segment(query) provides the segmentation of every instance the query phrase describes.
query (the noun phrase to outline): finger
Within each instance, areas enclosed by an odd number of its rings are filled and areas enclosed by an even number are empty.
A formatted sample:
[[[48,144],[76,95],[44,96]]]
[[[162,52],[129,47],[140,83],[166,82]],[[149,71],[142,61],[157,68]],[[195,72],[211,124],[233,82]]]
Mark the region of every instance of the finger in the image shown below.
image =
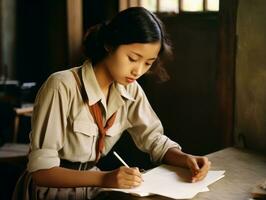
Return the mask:
[[[138,168],[128,168],[124,171],[125,173],[123,174],[123,178],[129,181],[137,182],[138,183],[143,181],[142,178],[142,174],[139,172]]]
[[[139,176],[139,177],[143,183],[144,180],[142,176],[143,175],[143,171],[141,170],[137,167],[133,168],[136,170],[136,175]]]
[[[126,182],[126,181],[122,183],[119,188],[128,189],[133,188],[132,184],[130,183],[132,182]]]
[[[200,181],[201,180],[205,178],[207,174],[206,172],[199,172],[198,174],[192,177],[192,182]]]
[[[127,174],[140,177],[141,179],[142,175],[142,174],[137,167],[133,167],[135,168],[128,168],[125,170]]]
[[[126,178],[124,179],[122,183],[122,184],[124,187],[125,188],[132,188],[140,185],[142,181],[138,178],[134,177],[136,178],[128,178],[130,179]]]
[[[197,174],[199,170],[199,167],[197,162],[195,158],[193,158],[189,160],[191,161],[189,166],[191,171],[192,171],[192,174],[193,176]]]
[[[130,168],[122,166],[121,168],[120,166],[121,173],[125,173],[126,174],[131,175],[138,174],[134,171],[137,171],[133,168]]]
[[[203,180],[206,176],[208,174],[204,173],[200,173],[200,175],[192,178],[192,182],[195,182]]]
[[[210,167],[210,163],[208,162],[203,168],[199,170],[199,173],[192,177],[192,182],[198,181],[204,179],[206,176],[208,172]]]
[[[138,176],[132,175],[128,175],[124,177],[124,179],[131,182],[140,183],[142,182],[142,178]]]
[[[125,173],[121,173],[118,178],[118,187],[121,188],[129,188],[137,186],[141,184],[142,180],[140,177],[133,175],[132,175]]]
[[[205,173],[201,172],[196,175],[192,177],[192,182],[196,182],[201,180],[207,175]]]
[[[201,171],[208,171],[210,167],[210,161],[209,163],[208,159],[204,159],[203,162],[203,164],[200,170]]]

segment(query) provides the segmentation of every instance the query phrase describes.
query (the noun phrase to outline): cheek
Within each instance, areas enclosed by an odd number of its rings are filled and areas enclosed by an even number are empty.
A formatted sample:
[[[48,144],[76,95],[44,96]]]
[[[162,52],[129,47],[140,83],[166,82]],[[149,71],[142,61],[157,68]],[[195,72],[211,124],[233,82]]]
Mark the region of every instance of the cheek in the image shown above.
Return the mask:
[[[111,62],[112,67],[112,71],[116,73],[117,74],[121,74],[127,71],[125,70],[130,67],[129,66],[128,60],[124,59],[125,58],[117,57],[119,58],[114,59],[112,63]]]
[[[108,63],[108,68],[109,72],[113,78],[117,78],[122,75],[123,75],[124,71],[123,63],[119,62],[121,61],[116,60],[112,60],[112,61]]]
[[[109,58],[107,62],[107,66],[110,73],[113,78],[121,78],[121,76],[124,76],[128,74],[130,70],[130,66],[131,67],[127,56],[123,54],[122,55],[118,53],[113,53]]]

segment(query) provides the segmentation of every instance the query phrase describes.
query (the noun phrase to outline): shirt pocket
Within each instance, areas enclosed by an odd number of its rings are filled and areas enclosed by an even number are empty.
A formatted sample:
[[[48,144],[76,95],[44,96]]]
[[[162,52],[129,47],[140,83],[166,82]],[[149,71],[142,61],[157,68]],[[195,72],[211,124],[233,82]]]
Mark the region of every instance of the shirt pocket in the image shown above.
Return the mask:
[[[88,136],[90,137],[98,135],[98,129],[97,125],[88,121],[81,121],[77,120],[73,122],[73,129],[74,133],[83,134],[84,136]]]
[[[96,147],[96,143],[98,135],[98,129],[97,125],[89,121],[74,121],[73,126],[73,131],[74,133],[70,139],[72,144],[77,144],[74,147],[73,152],[74,150],[73,155],[82,159],[83,160],[95,160],[96,154],[96,150],[95,152]]]

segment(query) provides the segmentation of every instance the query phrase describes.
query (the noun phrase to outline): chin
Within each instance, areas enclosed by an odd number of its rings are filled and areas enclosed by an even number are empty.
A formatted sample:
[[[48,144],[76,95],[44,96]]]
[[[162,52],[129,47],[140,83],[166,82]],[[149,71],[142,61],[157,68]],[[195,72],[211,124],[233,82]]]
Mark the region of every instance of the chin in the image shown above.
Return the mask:
[[[130,84],[132,84],[125,81],[115,81],[118,83],[124,86],[126,86]]]
[[[117,82],[120,84],[124,86],[126,86],[130,84],[131,83],[121,82]]]

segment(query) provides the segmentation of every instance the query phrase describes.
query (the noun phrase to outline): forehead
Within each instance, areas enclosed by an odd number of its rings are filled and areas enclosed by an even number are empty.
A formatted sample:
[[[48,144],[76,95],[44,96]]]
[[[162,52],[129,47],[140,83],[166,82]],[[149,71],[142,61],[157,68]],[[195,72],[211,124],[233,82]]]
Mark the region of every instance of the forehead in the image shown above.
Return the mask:
[[[121,52],[130,53],[136,53],[140,55],[145,58],[155,58],[157,57],[160,50],[161,46],[160,42],[154,42],[152,43],[136,43],[121,45],[118,47],[117,51]]]

